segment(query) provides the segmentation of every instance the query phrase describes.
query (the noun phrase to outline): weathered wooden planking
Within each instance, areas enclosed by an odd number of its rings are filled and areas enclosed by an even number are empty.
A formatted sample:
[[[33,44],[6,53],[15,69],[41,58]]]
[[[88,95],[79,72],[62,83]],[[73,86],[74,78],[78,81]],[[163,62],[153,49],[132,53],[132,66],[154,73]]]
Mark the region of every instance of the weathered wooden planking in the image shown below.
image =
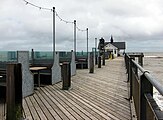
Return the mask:
[[[131,117],[130,116],[130,114],[128,112],[122,111],[119,110],[118,107],[115,106],[110,103],[105,102],[105,103],[101,100],[96,97],[92,96],[91,97],[86,93],[82,94],[84,93],[80,94],[82,95],[82,99],[83,97],[86,101],[87,100],[92,103],[98,106],[107,112],[112,114],[114,116],[118,118],[119,115],[121,119],[122,117],[123,119]],[[77,94],[78,94],[78,91],[73,91]]]
[[[129,104],[128,101],[124,101],[124,100],[118,98],[128,98],[128,97],[127,93],[125,96],[121,95],[123,93],[127,91],[124,91],[120,90],[122,91],[118,91],[118,90],[114,88],[114,90],[110,91],[112,90],[106,89],[107,87],[102,88],[97,86],[97,85],[92,84],[94,83],[90,84],[92,83],[89,84],[85,83],[87,84],[83,83],[85,84],[81,83],[77,83],[75,84],[80,85],[80,88],[87,88],[92,91],[98,91],[98,93],[103,94],[106,96],[115,100],[116,98],[119,102],[120,100],[120,103],[125,103]],[[115,85],[112,86],[117,87]]]
[[[118,99],[117,100],[120,98],[121,98],[122,104],[127,103],[127,105],[129,105],[128,101],[127,101],[124,99],[128,97],[128,95],[127,90],[119,92],[119,90],[117,94],[117,90],[115,91],[113,91],[115,92],[111,94],[109,90],[108,91],[106,86],[106,89],[105,87],[102,89],[101,88],[97,88],[97,86],[93,84],[87,85],[87,83],[81,83],[77,82],[77,83],[74,81],[73,80],[74,86],[81,86],[76,89],[81,89],[85,90],[86,89],[91,92],[95,92],[100,95],[102,95],[107,98],[109,99],[112,98],[112,100]],[[125,96],[121,96],[121,97],[117,95],[120,94],[123,92],[126,92],[126,95]],[[107,90],[102,90],[104,89],[105,89]],[[106,92],[103,92],[104,91]],[[110,96],[112,97],[109,97]]]
[[[41,92],[40,92],[43,97],[45,98],[48,103],[53,109],[55,112],[53,114],[56,120],[57,118],[60,119],[68,119],[66,115],[62,112],[58,106],[53,102],[49,96],[51,95],[48,93],[45,92],[47,91],[41,90]]]
[[[26,116],[31,116],[32,119],[53,119],[53,118],[58,120],[63,119],[91,119],[96,120],[109,119],[120,120],[118,119],[127,120],[131,119],[130,105],[129,101],[124,98],[128,98],[128,89],[127,78],[125,73],[124,62],[122,58],[118,58],[110,61],[106,61],[106,65],[99,69],[95,68],[95,74],[89,74],[87,70],[78,70],[76,76],[72,76],[72,87],[69,91],[65,91],[61,90],[62,86],[62,83],[57,83],[59,84],[47,86],[43,88],[41,87],[34,95],[29,97],[28,100],[26,97],[26,105],[24,106],[24,110],[29,112],[25,112]]]
[[[96,99],[100,102],[104,103],[105,104],[110,104],[113,108],[114,106],[116,110],[117,108],[118,112],[119,110],[128,112],[131,110],[127,107],[125,106],[127,105],[120,104],[115,101],[116,100],[108,99],[107,97],[100,95],[102,94],[97,94],[97,92],[92,93],[94,92],[91,91],[88,91],[85,87],[85,89],[81,89],[81,91],[76,90],[75,92],[80,92],[81,95],[87,95],[88,97],[89,99],[89,97],[92,98]]]
[[[38,95],[34,98],[36,98],[40,106],[47,118],[47,119],[51,120],[55,118],[55,116],[58,120],[59,119],[61,118],[57,115],[56,114],[56,113],[53,109],[48,103],[45,99],[39,92],[40,91],[36,91],[36,95]]]
[[[69,100],[70,98],[70,100],[73,104],[74,105],[78,106],[76,107],[80,109],[80,111],[81,111],[86,115],[92,119],[94,120],[99,119],[105,119],[102,117],[97,113],[93,111],[91,110],[93,109],[91,109],[84,104],[79,101],[70,95],[72,94],[68,92],[68,93],[65,91],[60,91],[63,95],[64,96],[68,98]],[[54,88],[54,89],[58,87],[53,86]]]
[[[71,106],[70,107],[65,99],[63,102],[62,98],[61,100],[59,96],[57,96],[56,92],[52,90],[48,87],[45,88],[48,92],[49,90],[49,92],[59,103],[60,104],[74,117],[69,119],[74,119],[74,118],[82,120],[80,119],[82,119],[81,116],[72,109]],[[48,89],[46,89],[46,88],[47,88]]]
[[[96,118],[94,117],[85,110],[80,106],[77,104],[72,100],[70,99],[72,98],[70,98],[65,95],[64,96],[64,91],[60,90],[56,91],[55,92],[56,97],[58,97],[64,101],[67,103],[65,104],[67,104],[77,113],[84,119],[88,119],[86,120],[92,119],[96,120]],[[49,86],[50,89],[53,90],[56,88],[57,90],[57,87],[53,86]]]
[[[30,111],[25,99],[23,99],[23,105],[24,117],[25,119],[32,120],[31,111]]]
[[[78,90],[74,90],[70,92],[73,92],[73,94],[81,95],[83,100],[83,98],[89,103],[87,104],[92,104],[92,103],[96,105],[106,111],[106,112],[103,112],[105,113],[107,112],[107,115],[109,113],[113,114],[112,115],[111,114],[112,118],[116,119],[118,118],[121,119],[119,118],[124,119],[128,119],[132,116],[130,116],[130,111],[127,111],[127,110],[124,112],[125,109],[121,110],[120,112],[119,108],[120,110],[120,106],[118,109],[118,106],[114,105],[112,105],[111,101],[109,104],[109,101],[104,102],[104,101],[97,98],[99,96],[94,96],[94,95],[92,96],[86,92],[85,93],[82,89],[82,92]],[[121,108],[123,108],[122,106]],[[115,118],[116,116],[117,118]]]
[[[75,116],[74,118],[73,114],[71,114],[72,110],[73,109],[71,109],[63,102],[54,95],[53,94],[50,90],[47,89],[47,87],[45,87],[44,91],[50,92],[49,93],[52,98],[52,101],[56,103],[61,110],[62,111],[64,112],[66,116],[70,119],[75,120]]]

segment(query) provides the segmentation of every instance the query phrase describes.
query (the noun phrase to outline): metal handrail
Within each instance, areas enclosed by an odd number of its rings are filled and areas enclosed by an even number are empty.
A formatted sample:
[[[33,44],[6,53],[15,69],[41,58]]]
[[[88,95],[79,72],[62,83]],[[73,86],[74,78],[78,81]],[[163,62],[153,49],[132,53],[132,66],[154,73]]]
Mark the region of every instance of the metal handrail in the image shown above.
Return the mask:
[[[153,78],[153,76],[146,70],[141,66],[143,66],[143,62],[142,60],[143,54],[138,54],[140,55],[134,54],[126,54],[125,56],[126,70],[127,68],[128,78],[128,82],[130,82],[130,99],[133,99],[136,107],[136,114],[139,120],[147,120],[152,117],[153,118],[161,120],[163,117],[163,111],[160,111],[159,107],[153,97],[153,87],[155,87],[162,96],[163,94],[163,88],[160,83],[160,82],[157,81],[157,79]],[[135,57],[138,57],[138,63],[135,61]],[[140,74],[140,78],[136,78],[138,77],[138,69]],[[149,102],[148,103],[148,104],[145,103]],[[148,93],[148,97],[147,95]],[[152,113],[154,114],[151,114]]]
[[[152,77],[151,74],[150,74],[146,72],[144,75],[146,76],[146,77],[150,82],[158,91],[162,96],[163,94],[163,88],[161,84],[157,79]]]
[[[142,73],[144,73],[148,70],[146,70],[137,63],[135,62],[137,61],[132,60],[132,61]]]
[[[137,63],[133,60],[132,61],[137,67],[145,76],[150,82],[158,91],[162,96],[163,94],[163,88],[160,82],[157,82],[159,81],[155,78],[153,78],[151,74]]]

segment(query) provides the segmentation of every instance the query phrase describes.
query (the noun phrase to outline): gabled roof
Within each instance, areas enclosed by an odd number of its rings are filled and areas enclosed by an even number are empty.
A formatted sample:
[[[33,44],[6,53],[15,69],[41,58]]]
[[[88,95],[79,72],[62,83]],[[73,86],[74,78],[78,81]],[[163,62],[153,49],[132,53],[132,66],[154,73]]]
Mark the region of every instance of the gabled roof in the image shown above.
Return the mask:
[[[105,49],[119,49],[117,47],[110,43],[109,43],[105,45]]]
[[[125,49],[126,48],[125,43],[126,42],[112,42],[114,43],[109,42],[105,42],[104,45],[105,46],[110,43],[111,44],[118,48],[119,49]]]

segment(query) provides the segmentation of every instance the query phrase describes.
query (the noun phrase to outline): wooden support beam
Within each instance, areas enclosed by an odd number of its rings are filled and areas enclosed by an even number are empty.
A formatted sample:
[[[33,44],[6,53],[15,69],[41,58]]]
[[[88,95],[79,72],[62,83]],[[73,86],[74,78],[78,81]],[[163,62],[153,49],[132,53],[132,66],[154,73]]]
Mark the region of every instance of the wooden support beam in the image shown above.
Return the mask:
[[[68,62],[64,62],[62,66],[63,72],[63,84],[62,89],[64,90],[68,90],[71,86],[71,72],[70,63]]]
[[[98,68],[101,68],[101,57],[99,55],[98,60]]]
[[[8,64],[7,67],[7,89],[6,96],[7,102],[6,100],[7,106],[7,120],[18,120],[22,119],[23,114],[22,113],[22,77],[21,64]]]
[[[90,53],[90,57],[89,61],[90,59],[90,63],[89,66],[90,64],[89,69],[89,73],[94,73],[94,65],[93,52]]]

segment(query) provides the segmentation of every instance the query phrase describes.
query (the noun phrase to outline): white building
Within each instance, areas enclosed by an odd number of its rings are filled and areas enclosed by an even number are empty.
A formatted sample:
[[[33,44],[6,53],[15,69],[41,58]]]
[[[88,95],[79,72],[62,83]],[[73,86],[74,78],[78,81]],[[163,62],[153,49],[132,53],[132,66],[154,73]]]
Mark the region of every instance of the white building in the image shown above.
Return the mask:
[[[107,54],[108,56],[109,59],[109,55],[112,54],[115,56],[113,57],[117,57],[119,52],[117,47],[116,47],[110,43],[109,43],[105,45],[104,48],[106,53],[109,53]]]
[[[113,41],[113,37],[111,36],[110,42],[105,42],[105,40],[103,38],[99,39],[103,41],[101,42],[99,42],[98,48],[101,54],[102,53],[104,48],[105,50],[105,58],[109,58],[113,53],[114,57],[116,57],[120,56],[120,51],[125,52],[125,48],[126,48],[125,42],[115,42]]]

